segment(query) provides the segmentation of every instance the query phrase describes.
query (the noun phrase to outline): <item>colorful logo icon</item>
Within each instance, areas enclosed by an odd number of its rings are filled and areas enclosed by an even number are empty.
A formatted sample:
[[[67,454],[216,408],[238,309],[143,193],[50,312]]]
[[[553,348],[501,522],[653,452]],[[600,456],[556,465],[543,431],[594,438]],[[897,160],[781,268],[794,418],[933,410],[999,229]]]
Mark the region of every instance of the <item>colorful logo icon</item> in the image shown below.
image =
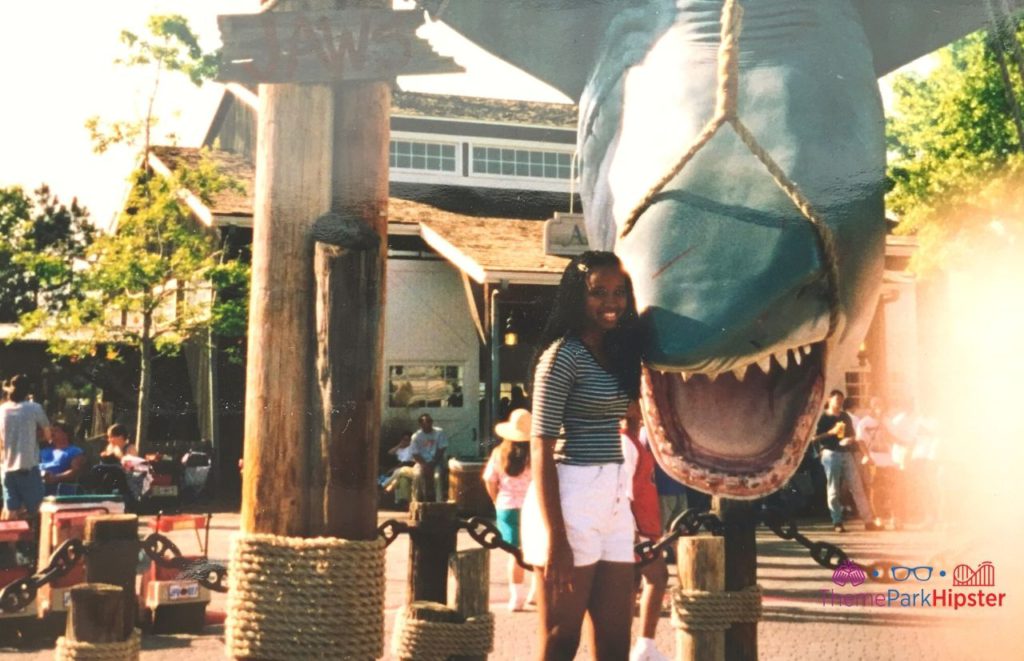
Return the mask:
[[[957,565],[953,572],[953,586],[959,586],[982,587],[995,587],[995,572],[993,563],[989,561],[984,561],[976,569],[972,569],[969,565],[963,564]]]
[[[834,571],[832,578],[833,582],[839,586],[844,586],[848,584],[855,587],[863,584],[866,580],[866,575],[863,569],[848,559],[839,565]]]
[[[899,582],[907,581],[912,575],[917,581],[924,582],[930,580],[934,568],[930,566],[922,566],[912,567],[895,565],[890,568],[890,574],[893,580]]]

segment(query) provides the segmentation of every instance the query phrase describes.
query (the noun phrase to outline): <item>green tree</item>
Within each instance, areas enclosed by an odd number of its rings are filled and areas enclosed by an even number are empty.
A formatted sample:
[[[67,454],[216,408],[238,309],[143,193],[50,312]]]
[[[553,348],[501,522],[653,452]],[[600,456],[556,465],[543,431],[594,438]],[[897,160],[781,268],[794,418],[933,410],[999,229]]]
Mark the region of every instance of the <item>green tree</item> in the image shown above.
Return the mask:
[[[203,52],[186,18],[180,15],[153,15],[147,21],[148,35],[142,36],[127,30],[121,31],[120,40],[127,50],[126,54],[114,62],[129,67],[146,67],[152,70],[152,83],[144,116],[138,119],[122,120],[105,123],[97,116],[88,119],[86,125],[94,144],[94,150],[101,154],[114,144],[135,144],[142,138],[143,165],[148,166],[149,149],[152,142],[152,131],[158,120],[154,112],[154,107],[165,71],[185,74],[194,85],[199,86],[216,75],[219,64],[219,54]]]
[[[116,232],[98,236],[87,248],[83,264],[76,272],[81,293],[58,310],[42,309],[21,316],[22,330],[45,333],[52,353],[67,356],[83,356],[105,351],[112,358],[117,355],[114,345],[130,346],[138,351],[140,370],[137,409],[136,439],[141,445],[147,438],[152,379],[152,362],[155,354],[176,352],[187,338],[209,331],[216,333],[222,328],[232,333],[237,322],[231,310],[218,305],[213,280],[245,268],[223,263],[214,233],[200,229],[182,198],[182,190],[189,189],[207,204],[219,192],[235,184],[220,172],[205,158],[195,170],[180,169],[171,177],[152,176],[137,170],[130,197],[118,219]]]
[[[79,291],[76,285],[76,265],[80,265],[94,231],[88,220],[88,211],[74,200],[67,206],[43,184],[30,196],[17,186],[0,188],[0,323],[14,323],[22,315],[40,308],[58,311]]]
[[[1013,185],[1020,182],[1023,167],[1024,127],[1021,122],[1020,100],[1024,98],[1024,59],[1021,55],[1022,26],[1019,20],[997,22],[994,30],[973,34],[938,52],[938,65],[926,76],[911,74],[898,76],[894,82],[895,112],[888,122],[887,135],[890,154],[888,208],[900,218],[899,233],[918,235],[920,249],[914,263],[915,270],[927,271],[971,250],[978,241],[990,241],[994,227],[1018,235],[1024,219],[1019,213],[1008,213],[1013,205]]]
[[[124,30],[120,35],[127,53],[116,62],[126,66],[148,68],[152,73],[148,102],[142,118],[104,122],[95,116],[85,123],[98,153],[119,142],[141,148],[140,167],[130,175],[131,192],[111,234],[99,235],[87,250],[85,264],[80,270],[81,295],[54,314],[42,309],[22,316],[22,329],[45,332],[52,353],[74,356],[101,354],[105,345],[111,359],[117,355],[114,345],[130,346],[138,351],[140,368],[136,417],[136,440],[140,445],[147,441],[154,355],[177,351],[185,340],[210,332],[216,335],[243,335],[238,317],[244,310],[235,297],[240,290],[247,294],[248,267],[221,251],[215,234],[198,225],[183,198],[186,190],[208,205],[219,191],[239,185],[221,173],[205,154],[196,168],[180,168],[170,177],[159,176],[150,169],[149,154],[157,118],[153,112],[165,72],[184,74],[197,86],[217,73],[218,54],[203,52],[186,19],[180,15],[150,16],[144,36]]]

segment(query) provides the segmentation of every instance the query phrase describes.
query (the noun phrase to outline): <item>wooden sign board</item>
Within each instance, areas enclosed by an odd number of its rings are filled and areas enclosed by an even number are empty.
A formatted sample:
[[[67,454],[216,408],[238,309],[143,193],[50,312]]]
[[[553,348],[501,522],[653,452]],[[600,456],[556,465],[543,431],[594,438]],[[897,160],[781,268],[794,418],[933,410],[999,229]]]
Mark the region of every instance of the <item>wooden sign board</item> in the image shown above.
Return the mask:
[[[555,212],[554,217],[545,222],[544,233],[544,249],[546,254],[571,257],[583,253],[589,249],[583,214],[564,214]]]
[[[387,80],[399,75],[454,73],[464,71],[452,59],[438,55],[427,42],[416,36],[415,31],[422,23],[422,12],[384,9],[349,9],[325,11],[267,12],[255,14],[217,16],[223,44],[220,80],[251,84],[262,83],[334,83],[346,81]]]

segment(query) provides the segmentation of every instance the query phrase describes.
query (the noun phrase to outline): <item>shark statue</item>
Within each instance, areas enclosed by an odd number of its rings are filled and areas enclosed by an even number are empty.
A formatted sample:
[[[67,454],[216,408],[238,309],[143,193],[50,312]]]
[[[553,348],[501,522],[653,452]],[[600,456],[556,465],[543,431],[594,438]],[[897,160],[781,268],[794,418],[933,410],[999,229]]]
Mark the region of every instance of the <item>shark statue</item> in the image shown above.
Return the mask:
[[[655,454],[670,476],[704,492],[739,499],[761,498],[783,486],[800,463],[819,414],[828,377],[855,353],[873,316],[884,266],[885,122],[876,78],[989,23],[994,11],[1017,12],[1023,0],[741,0],[736,91],[738,117],[822,219],[835,243],[832,254],[822,249],[821,235],[734,132],[720,129],[677,174],[658,186],[715,112],[723,0],[446,0],[424,3],[428,11],[487,50],[548,83],[579,102],[578,150],[581,160],[581,192],[590,247],[615,250],[630,272],[646,329],[643,407]]]

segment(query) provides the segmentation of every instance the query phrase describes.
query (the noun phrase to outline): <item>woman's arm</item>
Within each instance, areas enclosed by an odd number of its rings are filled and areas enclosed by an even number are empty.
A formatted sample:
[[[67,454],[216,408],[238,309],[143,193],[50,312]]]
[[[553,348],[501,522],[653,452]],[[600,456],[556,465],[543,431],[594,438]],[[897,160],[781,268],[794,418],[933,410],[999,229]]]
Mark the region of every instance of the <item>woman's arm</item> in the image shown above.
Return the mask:
[[[542,521],[547,531],[549,542],[548,561],[543,570],[545,579],[552,584],[556,592],[569,592],[573,591],[572,578],[574,563],[573,554],[568,542],[561,505],[558,477],[553,455],[556,438],[534,437],[531,442],[531,470],[536,486]]]

